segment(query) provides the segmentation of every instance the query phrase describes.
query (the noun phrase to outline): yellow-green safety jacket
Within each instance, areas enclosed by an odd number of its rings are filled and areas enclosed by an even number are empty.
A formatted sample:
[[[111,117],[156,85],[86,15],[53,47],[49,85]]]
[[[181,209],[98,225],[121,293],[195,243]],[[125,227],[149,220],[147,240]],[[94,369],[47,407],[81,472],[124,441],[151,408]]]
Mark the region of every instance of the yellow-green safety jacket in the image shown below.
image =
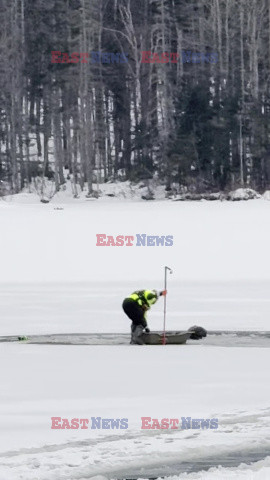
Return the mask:
[[[141,307],[145,307],[147,311],[154,304],[155,304],[158,298],[158,294],[156,290],[139,290],[141,291],[136,291],[131,294],[128,298],[130,298],[136,301]]]

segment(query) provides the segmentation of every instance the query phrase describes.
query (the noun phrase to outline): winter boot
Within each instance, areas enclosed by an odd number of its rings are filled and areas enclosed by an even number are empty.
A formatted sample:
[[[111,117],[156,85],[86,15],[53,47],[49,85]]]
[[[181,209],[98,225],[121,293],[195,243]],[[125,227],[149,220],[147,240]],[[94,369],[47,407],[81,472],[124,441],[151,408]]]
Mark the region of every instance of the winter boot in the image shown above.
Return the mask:
[[[141,338],[140,338],[143,332],[144,328],[142,325],[136,325],[132,324],[131,329],[131,340],[130,344],[132,344],[143,345],[144,343]]]

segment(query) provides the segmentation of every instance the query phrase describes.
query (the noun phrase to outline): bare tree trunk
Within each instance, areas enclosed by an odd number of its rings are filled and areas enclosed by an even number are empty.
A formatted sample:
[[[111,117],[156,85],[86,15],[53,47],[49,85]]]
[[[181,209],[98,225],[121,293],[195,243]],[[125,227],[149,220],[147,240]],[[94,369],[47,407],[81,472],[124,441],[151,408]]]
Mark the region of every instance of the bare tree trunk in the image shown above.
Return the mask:
[[[43,200],[45,189],[45,177],[49,162],[49,153],[48,146],[51,130],[51,120],[49,112],[50,111],[49,106],[49,86],[44,84],[43,99],[43,128],[44,132],[43,137],[43,170],[42,175],[41,192],[41,196]]]
[[[229,20],[230,6],[231,0],[226,0],[225,15],[225,70],[226,86],[226,88],[228,84],[229,70],[229,60],[230,44],[229,25]]]
[[[244,110],[244,102],[245,80],[245,76],[244,53],[244,9],[243,0],[240,0],[239,4],[240,12],[240,64],[241,86],[241,96],[240,100],[241,108],[240,116],[239,133],[239,138],[240,148],[239,152],[240,156],[240,183],[242,187],[244,184],[244,170],[243,147],[243,139],[242,135],[243,117],[242,117]]]
[[[61,104],[59,88],[56,84],[53,88],[53,108],[52,113],[53,113],[52,117],[53,123],[53,135],[55,151],[55,179],[56,191],[59,191],[60,185],[64,184],[65,182],[63,170],[63,152],[62,141],[61,118],[60,114]]]
[[[106,135],[106,147],[107,155],[106,153],[107,158],[108,176],[109,178],[112,177],[113,172],[112,159],[112,154],[111,149],[112,151],[111,140],[110,123],[109,108],[110,104],[109,103],[109,93],[107,89],[106,88],[105,95],[105,115]]]
[[[87,195],[91,196],[93,192],[93,151],[94,153],[93,144],[94,139],[93,134],[93,128],[91,112],[92,110],[92,102],[90,97],[91,95],[89,83],[89,76],[90,72],[87,63],[82,63],[80,72],[81,74],[81,84],[80,88],[81,92],[81,123],[83,130],[83,143],[84,145],[81,153],[85,155],[84,160],[86,177],[88,187],[88,191]],[[82,52],[89,52],[89,47],[87,35],[87,22],[86,5],[85,0],[82,0]]]

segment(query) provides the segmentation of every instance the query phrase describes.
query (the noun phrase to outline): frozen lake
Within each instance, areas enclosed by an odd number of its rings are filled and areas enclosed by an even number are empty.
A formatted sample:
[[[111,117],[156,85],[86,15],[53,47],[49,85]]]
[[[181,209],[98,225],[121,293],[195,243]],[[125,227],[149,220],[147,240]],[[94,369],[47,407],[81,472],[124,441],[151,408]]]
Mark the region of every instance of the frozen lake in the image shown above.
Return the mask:
[[[238,204],[200,202],[196,204],[183,203],[103,202],[66,205],[55,211],[53,205],[19,204],[0,204],[1,237],[0,244],[2,255],[0,277],[0,344],[1,386],[0,480],[81,480],[92,478],[150,478],[175,475],[182,480],[216,480],[233,479],[268,480],[270,476],[270,396],[269,351],[270,309],[269,202],[257,201]],[[204,327],[210,333],[206,339],[182,346],[132,347],[128,346],[130,323],[121,310],[122,299],[136,289],[149,288],[163,289],[163,265],[169,265],[175,272],[168,279],[167,330],[185,330],[196,324]],[[151,235],[173,235],[176,243],[170,248],[98,249],[95,244],[96,233],[119,234],[144,233]],[[219,418],[218,430],[141,430],[141,419],[144,415],[154,418]],[[128,430],[51,430],[51,419],[54,415],[64,418],[128,418]],[[163,303],[160,299],[147,316],[151,330],[163,330]],[[35,343],[4,341],[9,337],[27,336]]]
[[[13,284],[1,285],[0,292],[0,316],[1,320],[0,335],[28,335],[70,333],[130,333],[130,322],[123,312],[121,307],[123,299],[133,291],[144,286],[145,282],[134,281],[126,282],[95,282],[67,284]],[[257,282],[253,281],[201,282],[181,282],[171,276],[167,301],[167,330],[185,330],[195,324],[200,325],[211,331],[223,330],[228,331],[270,331],[270,281]],[[163,330],[163,301],[159,300],[148,315],[149,325],[152,330]],[[150,287],[155,288],[162,288],[162,281],[150,282]]]

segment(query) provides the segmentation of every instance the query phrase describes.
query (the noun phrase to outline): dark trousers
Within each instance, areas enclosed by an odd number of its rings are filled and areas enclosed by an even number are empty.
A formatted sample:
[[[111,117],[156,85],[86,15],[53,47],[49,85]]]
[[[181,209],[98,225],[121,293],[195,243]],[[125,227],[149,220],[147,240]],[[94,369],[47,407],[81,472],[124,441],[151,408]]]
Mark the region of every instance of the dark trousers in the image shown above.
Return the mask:
[[[144,317],[144,312],[142,308],[137,304],[137,302],[127,297],[124,301],[122,306],[124,311],[129,318],[132,322],[131,329],[131,344],[136,344],[143,345],[144,343],[141,338],[144,328],[148,325]]]
[[[124,301],[122,306],[124,311],[126,314],[130,319],[134,325],[141,325],[145,328],[147,325],[147,323],[144,317],[144,310],[138,305],[136,301],[130,298],[126,298]]]

